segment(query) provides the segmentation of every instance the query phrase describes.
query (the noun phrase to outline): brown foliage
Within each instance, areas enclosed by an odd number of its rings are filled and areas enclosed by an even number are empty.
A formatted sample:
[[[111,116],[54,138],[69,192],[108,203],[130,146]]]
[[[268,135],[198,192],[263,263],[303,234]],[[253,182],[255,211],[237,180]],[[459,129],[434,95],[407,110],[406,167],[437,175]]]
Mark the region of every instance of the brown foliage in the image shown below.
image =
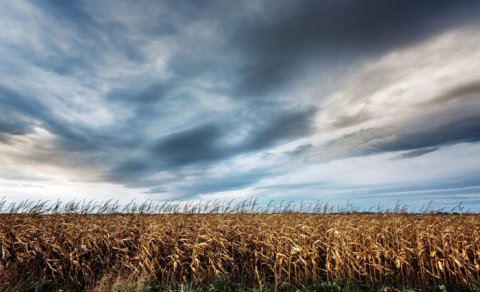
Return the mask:
[[[185,283],[203,287],[218,277],[225,277],[246,287],[281,287],[339,279],[349,279],[363,286],[387,285],[423,288],[430,285],[466,285],[480,279],[480,215],[392,214],[312,214],[292,213],[287,214],[162,214],[158,215],[134,214],[91,215],[69,214],[42,215],[26,214],[0,214],[0,290],[20,285],[24,281],[51,281],[60,287],[78,287],[101,290],[121,281],[131,283],[150,282],[173,288]]]

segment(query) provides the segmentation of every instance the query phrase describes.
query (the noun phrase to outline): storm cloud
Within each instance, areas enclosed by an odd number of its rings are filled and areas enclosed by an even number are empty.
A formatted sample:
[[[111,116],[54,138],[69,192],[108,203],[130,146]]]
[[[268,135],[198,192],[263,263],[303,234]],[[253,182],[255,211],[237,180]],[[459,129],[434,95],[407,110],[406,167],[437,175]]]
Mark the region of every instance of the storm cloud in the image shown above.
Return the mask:
[[[279,85],[296,79],[303,69],[311,65],[332,67],[344,62],[352,62],[357,59],[381,54],[386,51],[403,47],[452,27],[477,21],[479,5],[473,1],[462,1],[455,3],[448,1],[389,1],[388,3],[380,1],[370,1],[362,2],[347,0],[337,1],[326,0],[313,3],[309,1],[300,1],[295,3],[281,2],[277,5],[268,7],[265,13],[247,22],[245,27],[240,27],[234,41],[249,56],[243,68],[244,72],[239,87],[239,93],[261,95],[271,90],[275,90]]]
[[[468,161],[480,145],[480,53],[476,49],[480,44],[480,3],[476,1],[355,1],[351,0],[303,1],[237,1],[221,3],[214,1],[114,1],[40,2],[21,0],[1,3],[0,11],[0,192],[15,199],[33,197],[52,199],[63,196],[78,198],[108,197],[164,200],[258,196],[265,199],[286,198],[291,200],[316,199],[325,194],[320,188],[340,196],[374,197],[381,201],[381,190],[414,190],[441,180],[455,180],[455,188],[478,186],[480,169]],[[384,177],[388,170],[414,168],[419,161],[430,167],[417,176]],[[365,176],[361,182],[355,176],[362,173],[382,176],[383,183]],[[465,162],[454,169],[445,167],[457,159]],[[438,200],[445,199],[445,192],[438,190]]]
[[[212,165],[227,161],[237,156],[268,149],[283,142],[309,135],[314,132],[311,119],[315,113],[315,109],[308,110],[276,113],[270,120],[252,121],[253,125],[245,125],[253,130],[247,130],[247,135],[240,138],[236,138],[240,133],[238,125],[223,123],[212,123],[202,125],[171,134],[152,142],[138,155],[123,162],[114,168],[107,177],[121,182],[140,174],[144,176],[164,170],[169,170],[180,173],[182,168],[192,166],[206,168]]]

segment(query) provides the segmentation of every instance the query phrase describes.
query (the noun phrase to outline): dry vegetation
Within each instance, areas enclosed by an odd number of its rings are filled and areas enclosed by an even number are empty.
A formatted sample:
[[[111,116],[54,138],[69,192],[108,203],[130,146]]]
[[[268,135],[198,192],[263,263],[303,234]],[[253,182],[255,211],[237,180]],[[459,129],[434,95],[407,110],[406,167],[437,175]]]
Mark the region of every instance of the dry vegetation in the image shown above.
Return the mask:
[[[173,214],[82,214],[74,213],[38,214],[34,212],[22,214],[12,212],[0,214],[0,290],[15,289],[27,286],[31,287],[104,290],[109,290],[113,287],[147,287],[153,285],[157,288],[180,289],[186,285],[192,289],[204,289],[219,279],[225,279],[240,287],[279,290],[295,287],[300,288],[342,279],[350,281],[358,287],[410,287],[421,289],[441,286],[471,289],[480,277],[480,216],[472,214],[447,215],[443,214],[359,213],[341,214],[319,213],[287,213]]]

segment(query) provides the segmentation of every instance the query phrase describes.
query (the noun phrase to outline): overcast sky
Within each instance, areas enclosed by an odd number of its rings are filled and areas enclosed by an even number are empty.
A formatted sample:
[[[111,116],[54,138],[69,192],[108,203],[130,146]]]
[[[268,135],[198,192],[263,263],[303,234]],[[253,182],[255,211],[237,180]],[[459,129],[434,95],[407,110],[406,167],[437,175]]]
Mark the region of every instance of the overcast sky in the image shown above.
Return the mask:
[[[191,1],[40,1],[9,0],[0,2],[0,194],[9,200],[63,200],[80,199],[159,200],[240,199],[254,196],[266,200],[324,200],[341,203],[350,199],[358,206],[393,205],[398,199],[411,207],[433,200],[436,206],[453,206],[462,200],[467,207],[480,210],[480,1],[368,1],[346,0],[298,1],[281,0]]]

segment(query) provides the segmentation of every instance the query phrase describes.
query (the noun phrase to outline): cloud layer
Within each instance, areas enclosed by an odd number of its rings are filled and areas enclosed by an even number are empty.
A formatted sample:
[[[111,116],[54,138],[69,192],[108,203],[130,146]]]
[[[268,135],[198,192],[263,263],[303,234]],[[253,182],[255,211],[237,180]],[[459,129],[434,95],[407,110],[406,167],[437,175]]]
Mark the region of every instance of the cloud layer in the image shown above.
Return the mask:
[[[266,200],[284,198],[291,200],[327,199],[332,201],[355,200],[366,204],[405,198],[416,201],[432,199],[449,205],[454,195],[479,208],[480,165],[470,162],[480,149],[480,63],[479,2],[475,1],[319,1],[237,1],[226,3],[211,1],[90,1],[41,3],[21,0],[2,3],[0,7],[0,139],[0,192],[10,198],[105,198],[162,200],[246,197],[254,195]],[[419,191],[423,194],[411,199],[406,193]]]

